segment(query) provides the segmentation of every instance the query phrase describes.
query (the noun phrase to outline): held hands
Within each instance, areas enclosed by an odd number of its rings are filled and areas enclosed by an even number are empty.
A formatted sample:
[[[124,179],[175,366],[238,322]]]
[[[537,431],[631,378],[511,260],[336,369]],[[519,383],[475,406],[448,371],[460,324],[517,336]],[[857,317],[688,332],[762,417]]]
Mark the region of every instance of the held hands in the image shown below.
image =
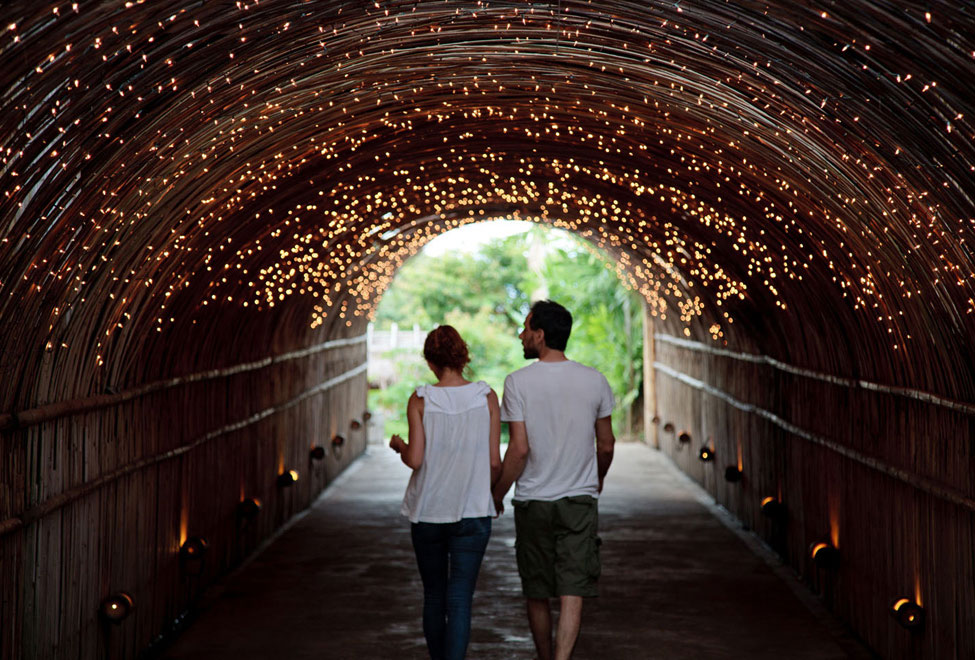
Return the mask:
[[[504,511],[503,498],[494,498],[494,503],[496,511],[496,515],[493,517],[497,518],[501,516]]]
[[[394,434],[391,438],[389,445],[391,449],[395,451],[397,454],[401,454],[406,447],[406,443],[400,435]]]

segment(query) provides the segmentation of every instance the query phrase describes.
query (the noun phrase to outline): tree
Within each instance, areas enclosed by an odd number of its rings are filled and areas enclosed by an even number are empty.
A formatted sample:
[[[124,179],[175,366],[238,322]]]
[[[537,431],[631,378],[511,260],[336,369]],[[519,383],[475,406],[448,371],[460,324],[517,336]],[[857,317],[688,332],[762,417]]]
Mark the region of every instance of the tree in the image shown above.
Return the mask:
[[[570,309],[574,317],[573,328],[567,353],[571,359],[596,367],[605,374],[615,395],[614,423],[627,436],[633,435],[632,407],[641,390],[642,378],[642,301],[636,293],[623,287],[615,272],[613,263],[595,248],[576,238],[576,245],[570,249],[560,248],[548,254],[542,272],[552,298]]]
[[[642,375],[642,335],[639,316],[641,305],[636,294],[623,288],[608,259],[591,245],[566,233],[537,226],[527,233],[485,243],[473,252],[432,257],[421,253],[404,264],[378,307],[375,322],[380,328],[395,323],[408,328],[415,323],[427,330],[444,323],[455,326],[468,343],[472,360],[467,376],[485,380],[501,395],[505,375],[527,364],[517,337],[530,306],[530,297],[534,291],[561,303],[573,313],[574,323],[568,351],[569,358],[598,368],[605,374],[617,400],[613,421],[620,435],[632,435],[631,408],[639,392]],[[405,432],[405,405],[413,386],[433,380],[419,356],[399,356],[398,371],[402,380],[389,390],[372,394],[373,405],[387,410],[388,432]]]
[[[491,322],[505,325],[510,328],[518,327],[529,306],[525,278],[530,276],[527,265],[524,238],[518,235],[487,243],[475,252],[431,257],[421,253],[404,264],[380,302],[375,319],[377,326],[386,327],[391,323],[407,326],[417,323],[426,328],[431,328],[443,322],[449,312],[459,312],[472,316],[487,308]]]

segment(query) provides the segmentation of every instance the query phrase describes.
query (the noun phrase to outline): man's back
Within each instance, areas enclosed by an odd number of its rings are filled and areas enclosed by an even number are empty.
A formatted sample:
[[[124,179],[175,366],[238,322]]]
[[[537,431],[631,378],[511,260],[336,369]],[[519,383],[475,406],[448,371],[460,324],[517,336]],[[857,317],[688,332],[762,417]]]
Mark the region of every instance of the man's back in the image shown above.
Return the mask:
[[[517,481],[514,499],[553,501],[560,498],[577,495],[598,495],[594,424],[597,419],[609,416],[613,407],[613,395],[606,379],[599,371],[570,360],[552,362],[538,361],[511,374],[506,378],[501,417],[504,422],[524,421],[530,450],[525,467]]]
[[[580,628],[583,598],[598,595],[597,582],[600,573],[597,498],[613,457],[614,438],[610,416],[613,406],[613,395],[604,376],[597,371],[566,359],[565,350],[572,326],[571,313],[553,300],[534,302],[519,334],[525,358],[539,360],[506,378],[501,418],[509,423],[510,441],[503,461],[501,474],[491,490],[498,513],[503,510],[503,498],[513,482],[517,482],[515,497],[516,558],[526,600],[528,619],[539,659],[569,660]],[[560,598],[560,611],[555,639],[552,634],[551,598]]]

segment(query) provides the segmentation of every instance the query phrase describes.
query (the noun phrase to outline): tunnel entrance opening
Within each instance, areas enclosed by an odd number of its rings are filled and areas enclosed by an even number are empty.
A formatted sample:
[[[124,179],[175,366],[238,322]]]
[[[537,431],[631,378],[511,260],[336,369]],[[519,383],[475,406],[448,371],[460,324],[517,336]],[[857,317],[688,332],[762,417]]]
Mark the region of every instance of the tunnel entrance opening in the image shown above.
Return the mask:
[[[370,409],[379,413],[385,424],[385,435],[406,434],[405,404],[413,388],[431,377],[421,356],[423,339],[428,331],[443,323],[455,326],[468,343],[472,359],[467,371],[468,378],[486,381],[500,396],[505,375],[527,364],[517,337],[532,301],[549,298],[564,304],[573,314],[573,329],[566,354],[572,359],[598,368],[607,376],[617,403],[613,417],[615,434],[625,440],[642,439],[643,301],[628,285],[617,261],[589,242],[563,230],[524,221],[491,221],[464,226],[441,234],[400,267],[393,282],[382,295],[369,330],[370,374]]]

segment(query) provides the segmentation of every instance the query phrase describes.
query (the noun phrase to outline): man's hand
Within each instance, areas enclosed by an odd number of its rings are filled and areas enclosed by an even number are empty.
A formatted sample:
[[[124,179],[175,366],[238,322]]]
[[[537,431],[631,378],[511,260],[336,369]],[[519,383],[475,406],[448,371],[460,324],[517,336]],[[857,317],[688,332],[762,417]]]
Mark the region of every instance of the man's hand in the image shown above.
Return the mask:
[[[396,453],[401,454],[404,449],[406,448],[406,444],[402,437],[395,433],[391,438],[389,445]]]

